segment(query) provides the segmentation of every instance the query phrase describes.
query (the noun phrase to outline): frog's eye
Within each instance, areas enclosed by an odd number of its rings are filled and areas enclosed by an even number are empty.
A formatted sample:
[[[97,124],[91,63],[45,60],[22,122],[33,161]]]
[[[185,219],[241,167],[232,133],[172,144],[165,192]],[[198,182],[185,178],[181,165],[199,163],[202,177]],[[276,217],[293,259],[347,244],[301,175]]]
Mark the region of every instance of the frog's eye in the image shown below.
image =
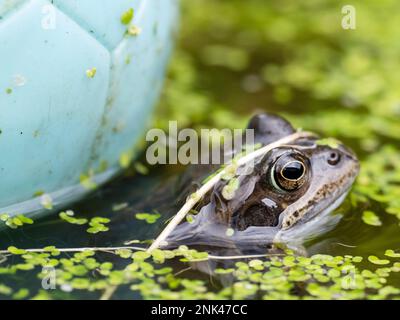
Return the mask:
[[[302,186],[306,180],[306,174],[307,168],[304,161],[303,161],[290,156],[286,157],[281,157],[275,164],[271,173],[272,177],[272,181],[275,187],[282,190],[288,191],[292,191],[296,190]]]
[[[303,164],[299,161],[293,161],[288,163],[281,169],[280,174],[284,179],[293,181],[297,181],[302,178],[305,172],[305,168]]]

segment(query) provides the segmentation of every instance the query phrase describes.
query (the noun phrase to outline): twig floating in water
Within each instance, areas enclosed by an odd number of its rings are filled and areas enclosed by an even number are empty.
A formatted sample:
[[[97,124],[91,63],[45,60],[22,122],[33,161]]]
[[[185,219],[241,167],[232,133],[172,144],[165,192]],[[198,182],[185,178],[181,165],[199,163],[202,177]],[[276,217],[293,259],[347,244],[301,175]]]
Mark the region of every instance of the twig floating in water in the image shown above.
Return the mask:
[[[358,246],[344,244],[342,243],[337,242],[336,244],[344,247],[351,248],[355,248]]]
[[[54,249],[62,253],[72,253],[89,251],[107,253],[115,255],[118,250],[127,249],[135,251],[146,251],[146,248],[129,246],[123,246],[119,247],[93,247],[71,248],[56,248]],[[212,255],[208,254],[208,260],[231,260],[250,259],[277,256],[284,256],[284,254],[276,253],[264,253],[266,254],[244,255],[238,255],[226,256]],[[21,249],[28,253],[44,253],[49,251],[45,249],[41,249]],[[0,250],[0,254],[5,258],[12,255],[8,250]]]
[[[109,253],[116,254],[112,251],[115,251],[123,249],[128,249],[136,251],[143,251],[147,250],[145,248],[129,246],[123,246],[121,247],[93,247],[71,248],[58,248],[54,249],[62,253],[72,253],[77,252],[92,251]],[[49,252],[48,250],[44,249],[21,249],[27,252],[36,253],[40,253]],[[7,250],[0,250],[0,254],[5,255],[11,255],[11,253]]]

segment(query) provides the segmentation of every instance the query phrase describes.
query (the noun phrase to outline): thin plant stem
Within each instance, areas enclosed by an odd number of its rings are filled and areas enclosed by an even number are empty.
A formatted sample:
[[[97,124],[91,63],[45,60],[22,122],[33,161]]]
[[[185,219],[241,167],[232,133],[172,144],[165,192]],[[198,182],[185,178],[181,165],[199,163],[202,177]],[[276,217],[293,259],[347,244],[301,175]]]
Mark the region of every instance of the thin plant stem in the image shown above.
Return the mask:
[[[63,253],[71,253],[78,252],[93,251],[110,253],[114,254],[116,253],[111,251],[115,251],[123,249],[128,249],[138,251],[146,251],[146,248],[127,246],[123,246],[125,247],[92,247],[70,248],[55,248],[55,251],[56,250]],[[43,249],[21,249],[28,253],[41,253],[50,252],[49,250]],[[0,250],[0,254],[6,255],[10,255],[10,252],[7,250]]]
[[[99,300],[105,301],[106,300],[110,300],[111,298],[118,288],[118,286],[114,285],[107,288],[102,295]]]
[[[69,253],[90,251],[107,253],[115,255],[117,250],[127,249],[135,251],[146,251],[147,248],[127,246],[122,247],[93,247],[71,248],[56,248],[54,249],[62,253]],[[284,254],[271,254],[265,253],[267,254],[249,255],[238,255],[226,256],[212,255],[208,254],[207,260],[225,260],[246,259],[250,259],[267,257],[276,256],[284,256]],[[21,249],[28,253],[45,253],[50,251],[44,249]],[[0,254],[1,254],[5,257],[13,255],[7,250],[0,250]]]

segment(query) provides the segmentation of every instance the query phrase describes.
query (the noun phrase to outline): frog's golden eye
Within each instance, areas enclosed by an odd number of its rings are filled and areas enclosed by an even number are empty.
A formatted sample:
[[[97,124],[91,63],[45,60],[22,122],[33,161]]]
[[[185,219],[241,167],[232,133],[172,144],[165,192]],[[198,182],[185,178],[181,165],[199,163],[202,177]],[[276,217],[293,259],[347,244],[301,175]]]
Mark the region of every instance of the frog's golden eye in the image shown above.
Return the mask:
[[[303,177],[305,172],[305,168],[303,164],[299,161],[293,161],[288,163],[281,169],[280,174],[284,179],[293,181],[297,181]]]
[[[290,156],[285,156],[287,157],[282,157],[276,162],[272,171],[272,181],[274,185],[280,189],[287,191],[292,191],[296,190],[302,186],[306,180],[307,167],[303,161]]]

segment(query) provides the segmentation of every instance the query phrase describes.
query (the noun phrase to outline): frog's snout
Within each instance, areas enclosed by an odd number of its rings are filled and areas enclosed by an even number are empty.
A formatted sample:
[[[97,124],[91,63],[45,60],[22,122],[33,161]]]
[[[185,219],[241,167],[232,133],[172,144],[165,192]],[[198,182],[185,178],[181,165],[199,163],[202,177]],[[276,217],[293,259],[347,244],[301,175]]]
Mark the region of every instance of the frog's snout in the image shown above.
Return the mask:
[[[358,175],[360,168],[360,164],[357,156],[353,150],[341,143],[335,148],[329,148],[326,153],[326,160],[329,165],[328,168],[336,168],[345,172],[349,172],[352,176],[356,177]]]
[[[358,176],[358,174],[360,170],[360,163],[356,154],[353,150],[349,148],[342,144],[339,146],[339,150],[345,158],[345,160],[350,167],[354,177]]]
[[[358,164],[359,164],[359,160],[358,160],[357,156],[353,150],[346,146],[342,144],[341,144],[339,148],[340,151],[349,159],[354,161]]]

